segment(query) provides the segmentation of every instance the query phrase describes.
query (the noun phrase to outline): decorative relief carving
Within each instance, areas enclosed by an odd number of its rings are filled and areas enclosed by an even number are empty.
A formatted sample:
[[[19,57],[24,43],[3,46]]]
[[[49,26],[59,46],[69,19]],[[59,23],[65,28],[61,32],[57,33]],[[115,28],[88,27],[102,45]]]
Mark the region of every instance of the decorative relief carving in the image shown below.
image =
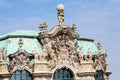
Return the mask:
[[[51,39],[47,44],[43,44],[43,49],[45,54],[46,52],[47,56],[48,54],[47,59],[49,63],[49,68],[52,69],[57,65],[58,66],[59,64],[59,67],[65,67],[67,65],[71,65],[76,68],[75,64],[76,66],[76,63],[80,64],[76,61],[76,59],[78,60],[76,49],[74,39],[72,40],[69,35],[63,33],[61,34],[57,34],[59,35],[55,36],[52,38]]]
[[[73,25],[72,23],[72,28],[73,32],[76,32],[76,27],[77,29],[75,22]]]
[[[10,72],[14,72],[16,70],[24,70],[25,69],[31,72],[32,70],[31,60],[33,59],[33,55],[26,52],[27,51],[21,50],[13,54],[11,54],[9,55],[10,63],[10,69],[9,67]]]
[[[98,45],[99,54],[95,55],[94,60],[94,66],[96,70],[101,70],[105,71],[107,66],[106,67],[107,61],[106,63],[107,51],[106,50],[102,50],[102,46],[101,43],[96,44]]]

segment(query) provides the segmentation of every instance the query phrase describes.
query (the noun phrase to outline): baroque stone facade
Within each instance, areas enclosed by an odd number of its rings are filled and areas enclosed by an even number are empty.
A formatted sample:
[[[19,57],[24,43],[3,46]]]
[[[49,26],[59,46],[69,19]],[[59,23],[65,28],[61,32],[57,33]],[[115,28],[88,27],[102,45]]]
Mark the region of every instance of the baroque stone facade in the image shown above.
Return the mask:
[[[39,42],[42,51],[39,54],[37,46],[36,48],[35,46],[31,53],[27,51],[26,52],[26,48],[24,48],[24,38],[27,36],[16,36],[20,38],[19,39],[18,43],[19,47],[17,51],[12,53],[8,55],[7,50],[7,48],[2,47],[0,50],[0,80],[16,80],[10,77],[14,74],[17,71],[21,71],[25,70],[31,74],[31,80],[58,80],[59,78],[60,77],[55,78],[56,72],[57,69],[58,71],[62,69],[65,70],[69,70],[71,73],[72,77],[69,77],[72,79],[66,79],[63,77],[65,79],[59,79],[62,80],[84,80],[109,80],[109,76],[111,73],[108,68],[108,64],[106,60],[107,55],[107,51],[102,49],[102,47],[101,43],[98,43],[96,48],[98,50],[95,55],[92,49],[91,50],[92,46],[88,48],[84,50],[83,51],[83,47],[81,47],[77,44],[81,43],[78,41],[81,40],[87,42],[93,42],[93,40],[84,38],[81,38],[76,31],[76,24],[73,24],[72,27],[65,25],[64,20],[64,7],[63,5],[59,5],[57,6],[58,16],[58,20],[59,24],[56,27],[49,31],[47,31],[47,23],[43,22],[44,23],[40,23],[40,31],[37,37],[35,37]],[[97,78],[96,79],[97,71],[99,74],[99,71],[102,71],[102,74],[103,78],[101,79],[97,76]],[[9,38],[7,42],[11,42]],[[32,45],[28,46],[30,47],[34,46]],[[85,50],[86,50],[86,54],[85,55]],[[90,45],[86,45],[84,46],[88,46]],[[28,79],[26,78],[26,80],[30,80]],[[1,42],[3,40],[2,38]],[[63,74],[58,74],[61,75]],[[18,80],[20,79],[15,79]]]

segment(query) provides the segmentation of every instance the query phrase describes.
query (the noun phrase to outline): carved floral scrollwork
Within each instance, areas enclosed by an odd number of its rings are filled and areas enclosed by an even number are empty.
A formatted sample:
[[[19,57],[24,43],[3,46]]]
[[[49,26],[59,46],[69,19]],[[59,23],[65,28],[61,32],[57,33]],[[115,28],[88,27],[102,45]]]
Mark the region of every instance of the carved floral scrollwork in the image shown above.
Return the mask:
[[[69,39],[68,35],[64,35],[66,34],[62,35],[58,35],[56,38],[52,38],[51,41],[46,44],[43,44],[43,49],[44,53],[48,54],[47,59],[49,63],[49,68],[51,69],[58,65],[62,67],[63,65],[65,68],[66,65],[70,65],[74,67],[76,67],[74,63],[79,63],[75,60],[77,59],[78,61],[77,57],[78,59],[77,55],[74,54],[76,54],[75,45],[74,47],[75,42]],[[75,57],[72,57],[73,56]]]
[[[10,63],[9,71],[12,73],[13,72],[16,70],[24,70],[25,69],[29,71],[30,72],[32,72],[33,68],[32,70],[31,60],[33,59],[33,55],[26,52],[27,51],[21,50],[19,51],[15,52],[17,53],[11,54],[9,55]]]

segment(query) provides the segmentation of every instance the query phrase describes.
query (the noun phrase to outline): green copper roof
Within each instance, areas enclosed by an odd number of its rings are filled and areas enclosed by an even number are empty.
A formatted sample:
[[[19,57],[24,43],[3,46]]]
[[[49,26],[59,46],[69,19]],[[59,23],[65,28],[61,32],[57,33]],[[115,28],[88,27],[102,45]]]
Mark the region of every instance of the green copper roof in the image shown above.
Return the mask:
[[[40,31],[27,30],[18,30],[13,32],[0,36],[0,39],[10,36],[17,36],[15,35],[24,36],[31,36],[35,37],[38,36],[39,32]]]
[[[98,54],[98,50],[96,46],[93,42],[94,41],[82,40],[78,40],[76,46],[82,49],[83,54],[86,55],[89,48],[90,48],[91,52],[94,54]]]
[[[0,48],[5,47],[6,48],[7,47],[7,43],[8,39],[0,41]]]
[[[40,53],[41,55],[42,51],[41,46],[37,39],[35,37],[34,39],[30,38],[22,38],[23,42],[23,44],[22,48],[27,51],[27,52],[32,53],[32,52],[36,47],[36,49],[39,55]],[[18,51],[19,47],[18,43],[20,38],[9,38],[9,40],[7,44],[7,55],[11,54],[17,51]]]
[[[18,30],[13,32],[12,32],[2,36],[0,36],[0,48],[1,48],[3,47],[7,49],[7,55],[11,54],[15,52],[19,49],[19,44],[18,46],[19,40],[21,37],[22,39],[24,44],[23,45],[23,49],[30,53],[32,53],[32,52],[34,49],[35,47],[37,51],[39,55],[40,54],[42,53],[42,48],[40,47],[42,47],[37,38],[37,37],[39,33],[39,31],[25,30]],[[82,38],[78,40],[76,46],[82,49],[84,55],[88,54],[87,53],[89,47],[91,51],[93,54],[98,54],[98,51],[96,45],[94,44],[92,39],[88,39]]]
[[[22,38],[24,44],[23,45],[23,49],[30,53],[32,53],[32,52],[34,49],[35,47],[39,55],[40,54],[42,53],[41,45],[38,40],[37,38],[39,31],[25,30],[18,30],[13,32],[12,32],[2,36],[0,36],[0,48],[4,47],[5,48],[7,49],[7,55],[11,54],[17,51],[18,51],[19,47],[18,42],[19,44],[19,39]],[[11,37],[14,36],[16,37]],[[27,37],[22,37],[25,36]]]
[[[12,32],[6,35],[20,35],[33,36],[38,36],[39,31],[27,30],[19,30]]]

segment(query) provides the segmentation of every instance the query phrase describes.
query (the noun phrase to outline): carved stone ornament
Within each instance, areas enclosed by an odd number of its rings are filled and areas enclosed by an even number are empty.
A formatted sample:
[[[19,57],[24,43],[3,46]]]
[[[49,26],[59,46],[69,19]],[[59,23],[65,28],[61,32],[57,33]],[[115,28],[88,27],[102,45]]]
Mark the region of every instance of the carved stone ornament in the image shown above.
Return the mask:
[[[42,56],[42,55],[38,55],[39,57],[39,59],[41,62],[40,58],[41,58],[47,59],[50,70],[51,70],[57,66],[55,65],[59,65],[59,67],[65,66],[68,65],[73,67],[76,68],[75,65],[78,64],[78,65],[80,64],[78,58],[75,44],[79,36],[75,31],[76,30],[67,26],[65,27],[56,26],[58,27],[56,27],[50,31],[49,32],[48,31],[46,36],[46,34],[45,35],[43,31],[42,35],[41,33],[39,37],[41,41],[42,45],[43,44],[42,48],[43,50],[43,54],[44,56],[45,54],[45,58],[40,56]],[[75,28],[75,26],[73,27]]]
[[[32,68],[31,61],[34,57],[32,54],[28,53],[24,50],[21,49],[19,50],[15,53],[9,55],[10,62],[10,66],[9,71],[12,73],[17,70],[24,70],[25,69],[29,71],[30,72],[32,72]]]
[[[0,48],[0,63],[2,61],[6,61],[7,59],[7,54],[6,56],[7,52],[5,48]]]
[[[106,70],[106,66],[107,62],[106,64],[106,58],[107,56],[106,51],[102,50],[102,53],[100,54],[95,55],[94,64],[95,69],[97,70],[101,70],[105,71]]]
[[[58,17],[59,25],[64,25],[64,5],[61,4],[57,6],[58,13]]]

